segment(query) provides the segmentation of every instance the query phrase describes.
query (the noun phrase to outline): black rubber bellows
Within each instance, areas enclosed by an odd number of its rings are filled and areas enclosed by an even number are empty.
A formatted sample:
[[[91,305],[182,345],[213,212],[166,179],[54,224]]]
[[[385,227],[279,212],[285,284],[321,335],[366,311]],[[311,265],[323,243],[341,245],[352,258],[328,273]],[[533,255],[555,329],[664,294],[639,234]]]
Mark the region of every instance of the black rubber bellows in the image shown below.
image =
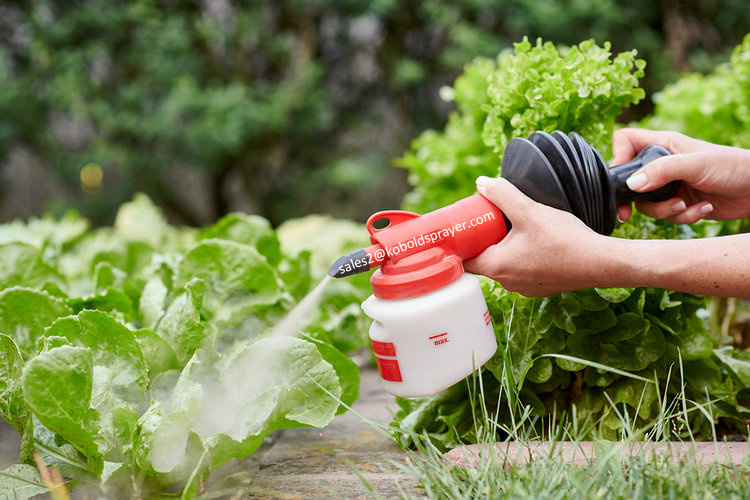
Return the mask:
[[[649,146],[630,162],[609,168],[600,154],[575,132],[566,135],[559,131],[549,133],[536,131],[528,139],[514,138],[507,144],[502,161],[501,176],[511,182],[528,196],[536,201],[574,214],[595,231],[605,235],[611,234],[617,221],[617,205],[645,197],[652,201],[666,200],[675,194],[679,186],[679,180],[647,193],[638,193],[629,189],[625,182],[628,177],[647,163],[670,153],[660,146]]]

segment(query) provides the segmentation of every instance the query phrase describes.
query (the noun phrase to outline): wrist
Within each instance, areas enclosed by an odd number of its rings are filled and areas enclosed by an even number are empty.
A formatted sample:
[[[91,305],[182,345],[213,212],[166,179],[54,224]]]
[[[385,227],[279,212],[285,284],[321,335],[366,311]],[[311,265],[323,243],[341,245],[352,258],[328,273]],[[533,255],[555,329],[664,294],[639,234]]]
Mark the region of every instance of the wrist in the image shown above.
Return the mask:
[[[643,286],[657,286],[662,281],[665,274],[670,272],[670,266],[660,261],[659,254],[660,244],[654,240],[632,240],[607,236],[603,236],[597,251],[600,257],[596,268],[591,270],[594,277],[592,281],[598,287],[618,287],[629,288]]]

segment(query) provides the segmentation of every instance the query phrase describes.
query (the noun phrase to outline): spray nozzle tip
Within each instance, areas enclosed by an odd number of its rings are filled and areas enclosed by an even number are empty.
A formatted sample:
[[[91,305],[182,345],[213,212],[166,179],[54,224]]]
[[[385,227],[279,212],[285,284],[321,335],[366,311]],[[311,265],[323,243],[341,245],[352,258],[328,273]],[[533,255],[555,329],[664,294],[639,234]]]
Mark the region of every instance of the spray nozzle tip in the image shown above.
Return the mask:
[[[340,278],[368,271],[371,267],[370,264],[370,260],[367,253],[364,249],[359,249],[337,259],[329,269],[328,274],[333,277]]]

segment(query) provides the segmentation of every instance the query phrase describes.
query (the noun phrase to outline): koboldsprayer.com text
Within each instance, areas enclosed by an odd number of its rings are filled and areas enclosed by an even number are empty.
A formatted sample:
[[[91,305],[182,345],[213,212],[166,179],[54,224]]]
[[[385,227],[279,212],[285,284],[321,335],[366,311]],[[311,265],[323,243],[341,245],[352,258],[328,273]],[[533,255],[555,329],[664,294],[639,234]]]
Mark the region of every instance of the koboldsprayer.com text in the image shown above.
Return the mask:
[[[489,212],[483,215],[446,228],[442,228],[431,232],[414,237],[408,240],[399,242],[398,244],[384,249],[387,256],[392,257],[421,246],[430,245],[435,243],[450,236],[453,237],[458,232],[477,226],[495,219],[495,213]]]

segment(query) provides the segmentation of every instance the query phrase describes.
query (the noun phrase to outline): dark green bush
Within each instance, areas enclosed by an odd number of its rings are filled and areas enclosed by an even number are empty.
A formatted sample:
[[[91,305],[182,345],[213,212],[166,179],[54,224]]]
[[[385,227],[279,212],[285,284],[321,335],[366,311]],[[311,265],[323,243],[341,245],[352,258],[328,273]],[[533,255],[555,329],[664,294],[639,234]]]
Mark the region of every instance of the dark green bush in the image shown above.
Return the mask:
[[[650,67],[643,87],[648,91],[659,89],[680,70],[708,68],[744,34],[750,5],[743,1],[723,2],[721,10],[704,0],[658,5],[642,0],[625,4],[611,0],[393,1],[220,1],[161,3],[145,0],[128,2],[31,0],[27,2],[5,2],[0,8],[0,158],[19,148],[30,153],[56,182],[61,200],[49,200],[45,206],[60,211],[72,203],[97,224],[109,222],[117,206],[138,190],[146,192],[177,222],[208,223],[229,210],[246,210],[264,215],[276,224],[289,217],[315,211],[362,219],[377,209],[396,207],[406,189],[402,172],[389,168],[390,162],[421,129],[441,127],[451,106],[438,98],[438,88],[454,80],[462,66],[478,56],[492,57],[525,35],[571,44],[591,37],[600,44],[609,39],[615,52],[637,48]],[[24,185],[35,205],[44,206],[33,178]],[[10,202],[16,183],[9,183],[4,194]]]

